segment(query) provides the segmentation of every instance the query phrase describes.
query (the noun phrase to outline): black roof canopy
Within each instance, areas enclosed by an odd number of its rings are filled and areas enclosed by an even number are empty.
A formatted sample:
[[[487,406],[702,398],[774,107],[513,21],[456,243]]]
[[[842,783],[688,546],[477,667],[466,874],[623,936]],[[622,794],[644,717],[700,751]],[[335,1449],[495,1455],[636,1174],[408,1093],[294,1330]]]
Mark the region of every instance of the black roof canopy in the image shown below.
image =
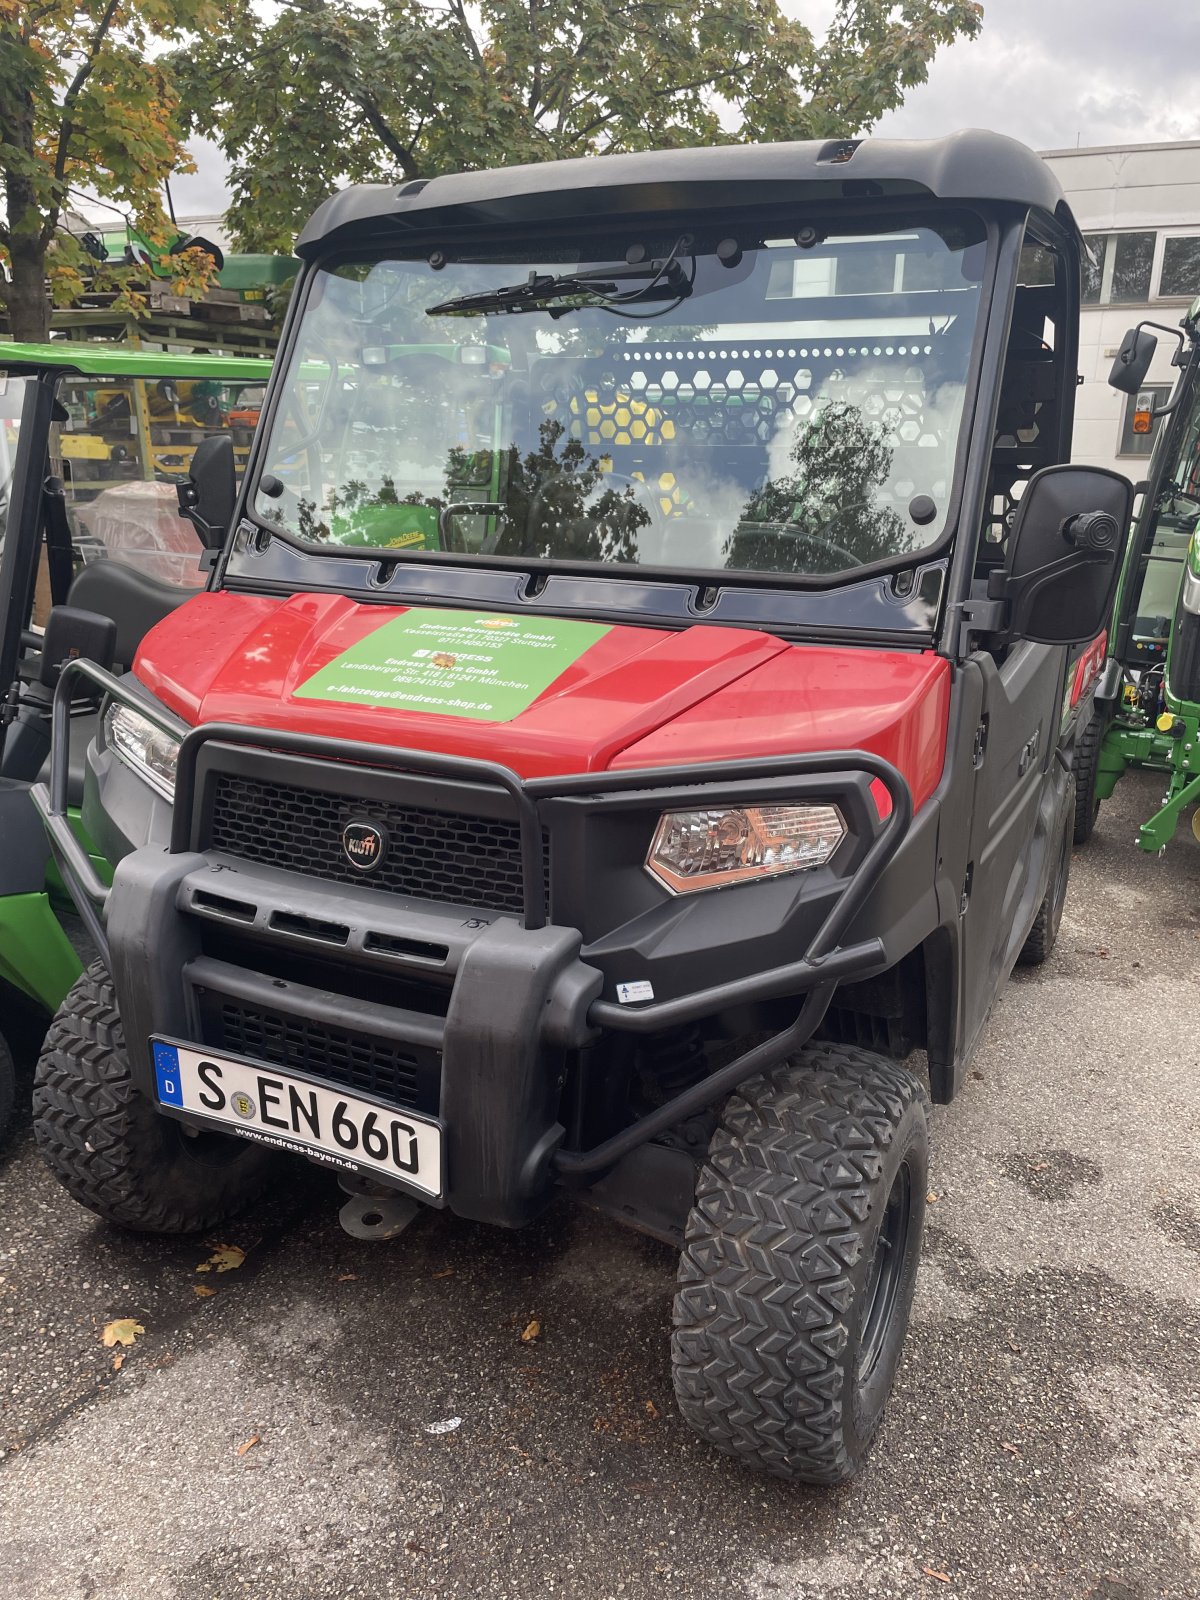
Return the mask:
[[[300,235],[296,252],[308,260],[328,247],[465,230],[544,225],[552,221],[595,221],[609,214],[668,214],[674,211],[861,199],[883,194],[1017,205],[1057,216],[1073,232],[1077,231],[1056,177],[1036,154],[1017,140],[982,130],[964,130],[939,139],[916,141],[871,139],[718,146],[600,156],[453,174],[396,185],[359,185],[339,192],[321,204]]]

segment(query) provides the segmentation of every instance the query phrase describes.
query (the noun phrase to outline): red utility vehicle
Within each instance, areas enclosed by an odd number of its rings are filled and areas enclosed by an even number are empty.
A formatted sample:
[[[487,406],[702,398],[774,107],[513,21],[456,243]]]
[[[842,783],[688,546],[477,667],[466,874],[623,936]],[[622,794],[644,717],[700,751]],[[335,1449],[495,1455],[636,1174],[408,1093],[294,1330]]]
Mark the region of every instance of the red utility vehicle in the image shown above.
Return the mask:
[[[288,1151],[339,1170],[352,1232],[391,1234],[424,1204],[509,1227],[528,1222],[563,1188],[682,1249],[672,1348],[678,1404],[717,1446],[783,1477],[833,1483],[857,1469],[880,1422],[908,1319],[927,1193],[926,1089],[904,1060],[921,1052],[934,1101],[950,1100],[1012,963],[1045,960],[1059,926],[1071,854],[1074,737],[1090,694],[1085,661],[1110,606],[1133,491],[1117,474],[1070,467],[1081,239],[1052,174],[1023,146],[986,133],[928,142],[847,141],[618,156],[348,190],[323,204],[298,241],[303,268],[241,492],[227,442],[197,452],[187,501],[214,563],[208,587],[152,629],[124,678],[82,663],[63,671],[52,786],[38,792],[58,857],[102,953],[58,1013],[37,1076],[35,1125],[45,1158],[76,1199],[119,1224],[153,1230],[206,1229],[251,1202]],[[68,709],[86,687],[105,697],[100,735],[89,753],[84,824],[117,870],[101,884],[65,823]]]

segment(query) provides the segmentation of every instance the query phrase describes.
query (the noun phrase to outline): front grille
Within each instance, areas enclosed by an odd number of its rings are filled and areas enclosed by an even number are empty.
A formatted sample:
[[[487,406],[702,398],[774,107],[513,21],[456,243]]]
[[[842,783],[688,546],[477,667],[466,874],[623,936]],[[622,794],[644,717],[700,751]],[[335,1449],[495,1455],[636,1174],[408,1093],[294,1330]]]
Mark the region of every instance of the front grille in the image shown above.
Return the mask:
[[[207,990],[198,996],[203,1042],[213,1050],[222,1050],[342,1085],[348,1089],[367,1093],[407,1109],[421,1109],[421,1064],[416,1050],[394,1041],[247,1004]]]
[[[524,912],[519,824],[514,821],[365,801],[352,796],[226,773],[215,774],[207,846],[247,860],[336,881],[356,883],[417,898],[517,913]],[[366,874],[349,864],[342,847],[342,829],[353,821],[367,821],[387,830],[387,851],[379,865]],[[548,883],[548,841],[543,837],[543,861]]]

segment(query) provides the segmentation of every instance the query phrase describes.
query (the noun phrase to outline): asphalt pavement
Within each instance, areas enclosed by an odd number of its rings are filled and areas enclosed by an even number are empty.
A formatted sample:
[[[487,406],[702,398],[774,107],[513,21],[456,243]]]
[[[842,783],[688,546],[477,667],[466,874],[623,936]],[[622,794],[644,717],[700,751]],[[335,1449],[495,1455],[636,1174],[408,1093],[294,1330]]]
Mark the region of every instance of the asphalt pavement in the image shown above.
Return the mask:
[[[358,1243],[340,1231],[333,1180],[297,1162],[292,1186],[219,1238],[186,1241],[131,1238],[79,1210],[39,1166],[26,1119],[0,1156],[0,1596],[12,1600],[590,1600],[661,1595],[676,1600],[844,1600],[920,1596],[1125,1600],[1200,1595],[1200,847],[1185,831],[1161,859],[1133,849],[1135,822],[1152,808],[1160,783],[1149,776],[1125,780],[1074,866],[1058,949],[1040,973],[1018,973],[1000,999],[964,1093],[934,1115],[932,1201],[912,1329],[883,1434],[862,1477],[837,1491],[800,1490],[751,1475],[695,1440],[673,1410],[667,1347],[674,1255],[564,1202],[532,1229],[510,1236],[429,1212],[390,1245]],[[142,1330],[128,1347],[104,1345],[105,1325],[125,1318]]]

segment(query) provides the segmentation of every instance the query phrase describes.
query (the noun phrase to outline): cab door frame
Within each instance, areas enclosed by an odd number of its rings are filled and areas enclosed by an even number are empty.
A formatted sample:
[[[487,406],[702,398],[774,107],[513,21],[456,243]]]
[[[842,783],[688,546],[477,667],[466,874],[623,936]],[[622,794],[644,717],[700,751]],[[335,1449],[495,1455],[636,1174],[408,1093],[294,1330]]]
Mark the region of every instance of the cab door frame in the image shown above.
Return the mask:
[[[22,638],[31,614],[42,535],[44,486],[47,467],[47,451],[54,411],[58,373],[42,372],[30,377],[24,399],[12,475],[6,531],[0,558],[0,699],[7,697],[17,678],[24,647]],[[0,759],[3,755],[7,726],[0,718]]]
[[[939,1069],[951,1094],[1036,916],[1056,861],[1071,793],[1070,750],[1078,719],[1062,722],[1069,649],[1039,644],[1005,634],[1003,603],[987,599],[986,572],[1008,560],[1007,531],[1016,489],[1038,469],[1070,458],[1077,376],[1081,238],[1075,228],[1048,214],[1012,209],[1001,221],[994,294],[972,432],[962,525],[951,562],[945,617],[938,647],[972,690],[956,702],[977,723],[956,729],[956,745],[971,757],[974,781],[960,792],[970,795],[970,820],[945,818],[944,831],[958,881],[956,1038]],[[1025,246],[1037,246],[1054,261],[1053,282],[1021,285]],[[1015,429],[1007,414],[1023,392],[1036,413],[1036,428]],[[1043,382],[1022,388],[1022,369],[1032,357],[1043,368]],[[1042,349],[1037,351],[1038,317],[1046,318]],[[985,541],[989,526],[1002,536]]]

